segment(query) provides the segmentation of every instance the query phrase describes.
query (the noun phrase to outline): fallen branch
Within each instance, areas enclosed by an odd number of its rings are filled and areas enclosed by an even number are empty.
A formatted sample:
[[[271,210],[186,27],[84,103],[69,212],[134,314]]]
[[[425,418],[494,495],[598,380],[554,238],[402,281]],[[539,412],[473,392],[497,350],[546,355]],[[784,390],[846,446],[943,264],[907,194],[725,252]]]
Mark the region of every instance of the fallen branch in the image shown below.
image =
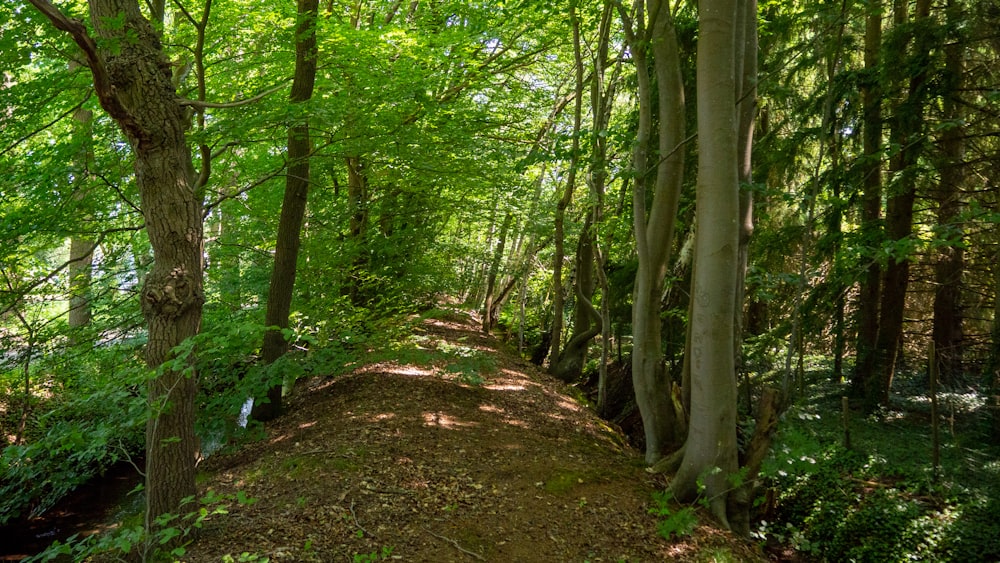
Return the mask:
[[[371,533],[362,526],[357,519],[356,514],[354,508],[354,501],[352,500],[350,507],[350,512],[354,523],[357,528],[363,533],[367,536],[374,538],[375,535]]]
[[[474,552],[468,550],[462,547],[457,541],[447,537],[437,534],[426,528],[424,529],[427,533],[437,538],[447,542],[453,545],[457,549],[462,552],[469,555],[477,560],[482,561],[486,561],[486,559],[480,555]]]

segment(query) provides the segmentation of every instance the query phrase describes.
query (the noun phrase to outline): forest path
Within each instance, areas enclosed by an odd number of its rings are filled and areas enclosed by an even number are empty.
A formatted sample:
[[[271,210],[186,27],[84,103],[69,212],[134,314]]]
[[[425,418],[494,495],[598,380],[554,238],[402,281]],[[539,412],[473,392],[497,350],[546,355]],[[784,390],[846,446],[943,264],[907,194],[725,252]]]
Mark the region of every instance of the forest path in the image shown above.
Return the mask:
[[[653,492],[663,486],[661,479],[644,472],[641,456],[624,445],[624,438],[573,397],[572,390],[504,348],[496,339],[480,334],[472,316],[454,310],[418,324],[413,340],[417,350],[448,351],[458,364],[440,361],[441,354],[399,354],[438,361],[411,363],[392,361],[366,365],[345,376],[300,382],[291,401],[289,413],[267,427],[267,438],[230,454],[212,456],[203,466],[202,489],[231,494],[241,491],[257,503],[229,506],[229,515],[212,518],[182,560],[190,562],[218,562],[223,555],[258,554],[274,561],[494,561],[498,562],[713,561],[712,553],[728,551],[741,561],[760,559],[748,546],[706,525],[679,543],[670,543],[657,534],[657,520],[648,514]]]

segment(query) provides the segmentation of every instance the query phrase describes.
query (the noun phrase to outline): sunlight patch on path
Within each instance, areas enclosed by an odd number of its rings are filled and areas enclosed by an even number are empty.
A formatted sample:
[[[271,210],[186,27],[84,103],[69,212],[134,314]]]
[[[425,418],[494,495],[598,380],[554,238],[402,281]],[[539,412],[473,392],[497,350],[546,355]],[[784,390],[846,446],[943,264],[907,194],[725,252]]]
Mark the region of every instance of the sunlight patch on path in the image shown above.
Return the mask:
[[[479,422],[464,421],[442,412],[423,412],[424,426],[436,426],[448,429],[456,429],[466,427],[474,427],[479,425]]]

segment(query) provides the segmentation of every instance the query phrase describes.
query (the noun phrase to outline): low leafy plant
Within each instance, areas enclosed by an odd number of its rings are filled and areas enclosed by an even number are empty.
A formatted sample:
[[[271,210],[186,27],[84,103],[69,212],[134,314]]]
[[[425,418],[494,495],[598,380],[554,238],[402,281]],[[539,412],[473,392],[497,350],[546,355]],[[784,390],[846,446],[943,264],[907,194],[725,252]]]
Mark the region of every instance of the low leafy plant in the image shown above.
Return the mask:
[[[353,559],[353,563],[373,563],[390,559],[393,552],[394,548],[390,546],[383,546],[380,551],[375,551],[365,554],[354,554]]]
[[[677,509],[674,505],[672,492],[669,489],[653,493],[654,506],[649,509],[649,513],[659,518],[657,529],[660,536],[668,540],[674,537],[679,538],[690,535],[698,525],[698,519],[694,508],[690,506],[684,506]]]
[[[144,562],[176,559],[184,556],[196,530],[201,529],[206,521],[213,517],[228,514],[228,503],[253,504],[257,499],[248,498],[242,491],[235,495],[222,495],[210,491],[197,502],[197,509],[184,514],[165,514],[155,517],[151,531],[140,523],[121,526],[108,533],[93,535],[81,538],[77,535],[72,536],[64,542],[56,541],[44,551],[25,560],[24,563],[37,563],[62,560],[68,556],[75,562],[96,559],[139,560]],[[236,561],[265,562],[269,559],[244,553]],[[194,496],[184,500],[185,505],[196,505]]]

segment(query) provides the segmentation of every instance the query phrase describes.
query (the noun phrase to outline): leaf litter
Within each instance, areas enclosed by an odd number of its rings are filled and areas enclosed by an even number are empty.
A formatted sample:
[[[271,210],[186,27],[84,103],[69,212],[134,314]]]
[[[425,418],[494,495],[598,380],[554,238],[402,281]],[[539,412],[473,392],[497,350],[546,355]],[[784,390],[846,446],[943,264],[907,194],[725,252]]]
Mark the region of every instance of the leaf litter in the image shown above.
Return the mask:
[[[624,438],[574,397],[573,390],[478,331],[473,317],[456,313],[443,320],[427,319],[420,328],[425,342],[474,350],[490,358],[489,367],[471,381],[465,372],[387,361],[372,363],[338,378],[316,378],[299,382],[289,402],[289,412],[266,427],[266,439],[208,459],[201,465],[203,491],[245,495],[257,501],[228,507],[228,515],[210,520],[182,559],[189,563],[218,562],[224,558],[299,562],[386,561],[596,562],[715,561],[714,553],[729,553],[727,560],[764,561],[756,548],[712,527],[706,515],[692,534],[673,542],[658,536],[656,518],[649,514],[653,492],[666,486],[662,477],[645,472],[640,453],[628,447]]]

